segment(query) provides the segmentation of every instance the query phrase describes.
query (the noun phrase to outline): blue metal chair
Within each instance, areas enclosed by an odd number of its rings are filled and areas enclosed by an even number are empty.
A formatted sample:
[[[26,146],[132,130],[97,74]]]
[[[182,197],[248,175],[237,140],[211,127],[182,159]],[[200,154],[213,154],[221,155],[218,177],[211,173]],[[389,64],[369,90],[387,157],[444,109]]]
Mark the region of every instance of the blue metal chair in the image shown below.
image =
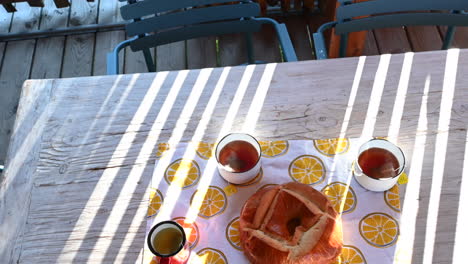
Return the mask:
[[[146,0],[140,1],[128,0],[128,4],[121,7],[122,18],[133,21],[126,25],[127,34],[133,38],[124,41],[117,45],[113,51],[107,55],[107,74],[119,74],[118,64],[118,54],[120,50],[128,46],[134,51],[142,51],[149,71],[155,72],[155,65],[150,52],[150,48],[174,42],[208,36],[236,33],[245,33],[249,63],[255,63],[253,56],[252,38],[251,33],[261,30],[261,24],[272,24],[276,31],[282,51],[283,59],[287,61],[298,61],[285,25],[281,24],[270,18],[256,18],[260,13],[260,6],[250,0],[240,0],[236,2],[229,0]]]
[[[438,25],[449,26],[444,39],[442,49],[448,49],[452,41],[456,26],[468,26],[468,15],[464,12],[457,10],[468,10],[468,0],[377,0],[355,3],[350,0],[339,0],[340,4],[336,13],[337,20],[321,25],[313,37],[317,59],[327,59],[327,51],[323,33],[325,30],[335,27],[335,35],[340,35],[340,42],[339,57],[345,57],[348,38],[348,33],[379,28],[419,25]],[[449,12],[429,12],[427,11],[451,11]]]

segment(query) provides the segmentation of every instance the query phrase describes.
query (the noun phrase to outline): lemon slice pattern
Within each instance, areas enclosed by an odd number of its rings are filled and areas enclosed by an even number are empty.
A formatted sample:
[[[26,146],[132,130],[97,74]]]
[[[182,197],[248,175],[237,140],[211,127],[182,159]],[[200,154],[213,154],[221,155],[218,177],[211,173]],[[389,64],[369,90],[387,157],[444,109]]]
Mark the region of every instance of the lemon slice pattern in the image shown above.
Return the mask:
[[[347,152],[349,148],[350,144],[349,139],[345,138],[334,138],[332,139],[314,140],[314,145],[317,150],[322,154],[328,156],[332,156],[342,154]]]
[[[199,182],[200,174],[200,170],[198,164],[194,160],[178,159],[170,164],[167,168],[164,174],[164,177],[168,184],[176,184],[182,188],[187,188],[192,186]]]
[[[260,141],[261,149],[263,158],[264,157],[271,158],[281,156],[287,153],[289,146],[288,141]]]
[[[205,218],[209,218],[217,215],[223,213],[227,206],[227,197],[223,190],[216,186],[209,186],[206,193],[198,214],[201,217]],[[192,195],[191,201],[193,201],[194,196],[196,195],[197,191]]]
[[[160,207],[162,206],[163,200],[163,196],[159,190],[157,189],[152,189],[150,192],[149,202],[148,207],[147,213],[147,217],[151,217],[155,215],[159,212]]]
[[[238,250],[242,250],[240,243],[239,217],[237,217],[230,221],[226,228],[226,237],[231,246]]]
[[[341,254],[332,264],[367,264],[367,263],[364,256],[361,251],[357,248],[353,246],[348,245],[344,245]]]
[[[289,174],[291,178],[295,181],[306,184],[313,185],[321,183],[325,178],[326,172],[325,167],[322,161],[318,157],[310,155],[303,155],[298,157],[292,161],[289,167]]]
[[[392,188],[384,192],[384,199],[387,205],[393,210],[397,212],[401,212],[400,199],[399,192],[399,188],[398,184],[395,184]]]
[[[357,197],[353,189],[349,185],[349,188],[346,184],[339,182],[334,182],[322,188],[322,192],[327,196],[334,207],[335,211],[344,214],[352,212],[356,208],[357,202]]]
[[[399,227],[397,221],[392,217],[387,214],[383,213],[371,213],[362,218],[359,224],[359,230],[362,237],[366,242],[372,246],[382,248],[388,247],[392,245],[396,242],[399,232]]]
[[[228,262],[226,256],[220,251],[216,249],[212,248],[204,248],[197,253],[197,257],[194,259],[196,260],[189,263],[204,264],[227,264]]]

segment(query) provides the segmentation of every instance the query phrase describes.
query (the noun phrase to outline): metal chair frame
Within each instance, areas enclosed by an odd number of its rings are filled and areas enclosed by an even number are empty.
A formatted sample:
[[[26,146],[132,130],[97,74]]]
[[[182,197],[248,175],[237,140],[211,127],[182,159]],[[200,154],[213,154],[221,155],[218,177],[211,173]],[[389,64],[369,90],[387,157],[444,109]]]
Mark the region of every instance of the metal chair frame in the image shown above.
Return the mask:
[[[456,26],[468,26],[468,15],[463,10],[468,10],[468,1],[464,0],[394,0],[390,1],[386,0],[376,0],[354,3],[350,0],[339,0],[341,5],[337,9],[337,20],[323,24],[313,35],[315,49],[317,59],[324,59],[328,58],[326,45],[323,33],[328,29],[335,28],[335,34],[340,36],[340,41],[339,56],[343,58],[346,54],[349,33],[354,32],[379,28],[403,26],[424,25],[434,25],[449,26],[443,41],[442,49],[449,49],[455,32]],[[451,11],[448,13],[436,13],[427,11]]]
[[[250,0],[241,0],[237,3],[232,3],[232,0],[188,0],[160,1],[146,0],[142,1],[128,0],[128,4],[121,8],[122,18],[133,21],[126,25],[127,34],[132,37],[118,44],[111,53],[107,54],[107,74],[119,74],[119,52],[128,46],[134,51],[142,51],[149,71],[152,72],[156,71],[155,63],[151,55],[150,48],[170,43],[201,37],[235,33],[244,33],[246,39],[248,63],[255,64],[253,46],[252,33],[261,30],[261,24],[273,24],[278,37],[284,62],[297,61],[297,57],[288,33],[286,26],[270,18],[256,18],[260,13],[259,5]]]

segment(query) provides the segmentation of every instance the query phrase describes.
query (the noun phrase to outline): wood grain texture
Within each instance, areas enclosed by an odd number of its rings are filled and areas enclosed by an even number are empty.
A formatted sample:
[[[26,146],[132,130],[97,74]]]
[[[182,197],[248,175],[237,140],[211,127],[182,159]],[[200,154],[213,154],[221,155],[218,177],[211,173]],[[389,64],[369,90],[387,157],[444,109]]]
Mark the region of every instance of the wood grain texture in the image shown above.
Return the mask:
[[[9,13],[2,7],[0,7],[0,34],[4,34],[9,32],[10,27],[13,13]]]
[[[42,38],[37,40],[35,55],[32,64],[31,74],[30,78],[35,79],[58,78],[60,77],[65,46],[65,37]],[[39,28],[42,30],[67,27],[68,19],[70,8],[56,8],[53,0],[46,0],[45,3],[46,7],[42,11],[42,16]]]
[[[97,22],[98,5],[98,1],[92,2],[78,0],[71,1],[70,13],[69,26],[75,26],[91,24],[96,24]]]
[[[172,43],[156,47],[156,71],[178,70],[182,70],[187,68],[186,47],[186,41],[181,41]]]
[[[61,77],[67,77],[90,76],[92,73],[93,57],[94,49],[95,33],[87,33],[89,34],[73,35],[67,36],[66,41]]]
[[[100,32],[96,33],[96,40],[94,58],[93,71],[93,75],[105,75],[106,73],[107,62],[106,61],[107,57],[107,53],[111,52],[119,43],[125,40],[125,31],[111,31],[109,32]],[[112,1],[99,1],[99,11],[98,24],[106,24],[115,23],[122,20],[120,13],[120,7],[125,4],[124,2]],[[119,69],[122,71],[124,63],[124,52],[119,53]]]
[[[26,225],[20,228],[25,235],[20,237],[19,232],[7,235],[20,242],[15,248],[21,248],[21,255],[1,253],[0,260],[41,263],[58,262],[80,262],[133,263],[139,258],[145,235],[146,194],[152,174],[157,143],[169,141],[174,132],[181,133],[181,141],[190,141],[201,121],[208,123],[203,135],[206,140],[216,139],[222,129],[241,130],[249,116],[249,109],[255,95],[266,65],[257,65],[239,106],[233,106],[233,99],[247,67],[232,67],[212,115],[202,121],[202,116],[223,68],[214,68],[193,113],[181,116],[200,70],[189,71],[178,93],[172,90],[175,79],[181,75],[178,71],[168,73],[155,97],[146,105],[145,98],[156,91],[155,81],[167,73],[91,77],[28,82],[24,89],[30,90],[47,82],[51,87],[50,99],[40,101],[50,115],[44,121],[43,129],[35,133],[41,136],[41,146],[27,156],[39,157],[38,164],[15,166],[29,171],[17,175],[7,170],[6,178],[12,180],[22,176],[34,180]],[[256,122],[254,135],[261,140],[278,139],[305,139],[338,137],[343,130],[344,136],[359,137],[363,132],[378,136],[387,136],[392,122],[398,87],[405,54],[391,55],[382,95],[376,98],[373,88],[377,69],[385,61],[379,56],[278,64]],[[441,103],[450,91],[444,81],[447,51],[419,53],[414,54],[408,88],[405,95],[402,115],[395,118],[401,123],[397,129],[398,143],[407,154],[410,185],[420,171],[421,179],[419,194],[404,203],[416,203],[420,206],[409,211],[417,210],[413,263],[421,263],[424,244],[430,191],[434,175],[434,162],[444,162],[443,179],[433,259],[436,263],[451,263],[450,249],[453,245],[459,191],[468,118],[468,68],[468,50],[462,50],[457,60],[458,66],[451,110],[441,108]],[[359,59],[364,65],[354,103],[349,107],[349,97]],[[444,137],[439,133],[448,133],[447,155],[443,157],[436,156],[436,150]],[[445,118],[447,113],[451,113],[447,129],[441,128],[439,118]],[[165,113],[160,111],[169,97],[176,97]],[[421,165],[411,163],[421,152],[421,147],[424,151]],[[14,136],[12,146],[22,145],[23,138]],[[233,120],[226,120],[226,113],[236,107]],[[427,76],[431,76],[428,92],[424,89]],[[416,139],[422,136],[426,139],[422,144],[415,145]],[[32,96],[23,91],[22,103]],[[11,202],[13,211],[17,205],[24,212],[22,205]],[[350,120],[344,120],[347,110],[351,111]],[[30,116],[20,111],[19,120]],[[19,129],[24,135],[31,134]],[[289,92],[293,85],[295,93]]]
[[[216,37],[204,37],[206,38],[191,39],[186,41],[187,65],[187,69],[197,69],[209,67],[216,67],[217,65]]]
[[[98,32],[96,35],[96,40],[94,57],[93,62],[93,71],[92,75],[105,75],[107,71],[106,70],[107,64],[106,60],[107,53],[112,52],[115,47],[121,42],[125,40],[125,31],[110,31],[108,32]],[[122,71],[124,64],[124,52],[122,51],[119,55],[119,69]]]
[[[263,25],[261,31],[253,33],[253,38],[252,36],[253,41],[254,59],[257,61],[262,61],[270,63],[275,62],[280,62],[282,61],[279,42],[274,27],[270,25]]]
[[[115,1],[106,1],[104,0],[99,2],[99,10],[98,23],[101,24],[108,24],[116,22],[121,21],[123,20],[120,14],[120,7],[126,4],[125,2]]]
[[[125,54],[125,59],[124,70],[119,72],[123,72],[127,74],[132,73],[147,73],[148,71],[144,57],[142,52],[141,51],[137,52],[132,52],[130,48],[121,51],[122,54]],[[151,51],[152,56],[154,57],[155,52],[155,48],[152,48]]]
[[[367,33],[366,40],[362,54],[367,56],[378,55],[380,54],[379,51],[377,42],[374,35],[373,31],[368,31]]]
[[[402,27],[395,28],[390,28],[374,29],[374,35],[376,39],[379,46],[379,50],[381,54],[391,53],[390,54],[402,53],[406,52],[411,51],[411,46],[410,44],[404,28]]]
[[[31,192],[34,180],[33,175],[39,155],[42,136],[47,119],[50,115],[47,111],[48,104],[43,102],[48,102],[50,98],[52,83],[49,81],[38,80],[33,83],[27,81],[23,87],[18,113],[13,130],[12,141],[13,143],[9,149],[5,176],[0,185],[0,212],[0,233],[3,239],[0,242],[0,263],[18,263],[21,253],[21,247],[24,231],[24,226],[27,220],[31,198]],[[24,166],[24,164],[29,164],[32,166]],[[17,195],[20,193],[24,195]]]
[[[23,2],[24,3],[16,3],[16,7],[18,10],[13,14],[12,25],[11,23],[10,33],[14,33],[30,31],[38,29],[41,11],[41,8],[37,8],[29,6],[28,4]]]
[[[50,29],[62,28],[66,27],[68,23],[68,19],[70,11],[70,8],[57,8],[54,3],[54,0],[45,0],[46,8],[43,8],[41,18],[39,29],[43,30]]]
[[[309,27],[306,21],[303,17],[292,17],[280,21],[286,24],[288,31],[290,37],[297,56],[299,60],[310,60],[314,58],[313,46],[310,38]]]
[[[246,44],[245,38],[243,34],[230,34],[224,35],[218,37],[219,52],[218,54],[219,58],[220,66],[234,66],[243,64],[248,61],[247,54]]]
[[[10,135],[11,135],[19,100],[22,85],[24,81],[30,77],[30,71],[35,45],[35,40],[27,40],[23,41],[13,41],[6,44],[3,61],[3,63],[0,74],[0,88],[2,92],[0,99],[0,160],[4,160],[5,155],[9,144]]]
[[[436,26],[409,26],[405,28],[413,51],[417,52],[422,51],[437,50],[442,48],[442,40],[440,36],[439,32]]]
[[[40,79],[59,78],[61,70],[64,51],[65,37],[55,37],[53,38],[45,38],[37,40],[36,49],[35,55],[32,63],[31,74],[30,79]]]

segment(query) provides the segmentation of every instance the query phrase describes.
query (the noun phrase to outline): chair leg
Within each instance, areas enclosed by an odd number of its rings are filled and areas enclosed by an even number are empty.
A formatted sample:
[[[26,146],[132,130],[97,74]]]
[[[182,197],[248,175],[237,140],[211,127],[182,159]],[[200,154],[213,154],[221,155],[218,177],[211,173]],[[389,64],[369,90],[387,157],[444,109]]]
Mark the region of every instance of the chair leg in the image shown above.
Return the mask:
[[[253,45],[253,40],[252,33],[245,33],[246,43],[247,48],[248,62],[250,64],[255,64],[254,56]]]
[[[348,34],[341,34],[340,37],[340,42],[339,57],[346,57],[346,54],[348,42]]]
[[[153,58],[152,57],[151,53],[149,49],[144,49],[142,50],[144,55],[147,66],[149,72],[155,72],[156,70],[156,69]]]
[[[444,50],[448,50],[446,49],[450,48],[452,42],[454,37],[455,29],[457,29],[453,26],[449,26],[445,35],[442,48]]]

